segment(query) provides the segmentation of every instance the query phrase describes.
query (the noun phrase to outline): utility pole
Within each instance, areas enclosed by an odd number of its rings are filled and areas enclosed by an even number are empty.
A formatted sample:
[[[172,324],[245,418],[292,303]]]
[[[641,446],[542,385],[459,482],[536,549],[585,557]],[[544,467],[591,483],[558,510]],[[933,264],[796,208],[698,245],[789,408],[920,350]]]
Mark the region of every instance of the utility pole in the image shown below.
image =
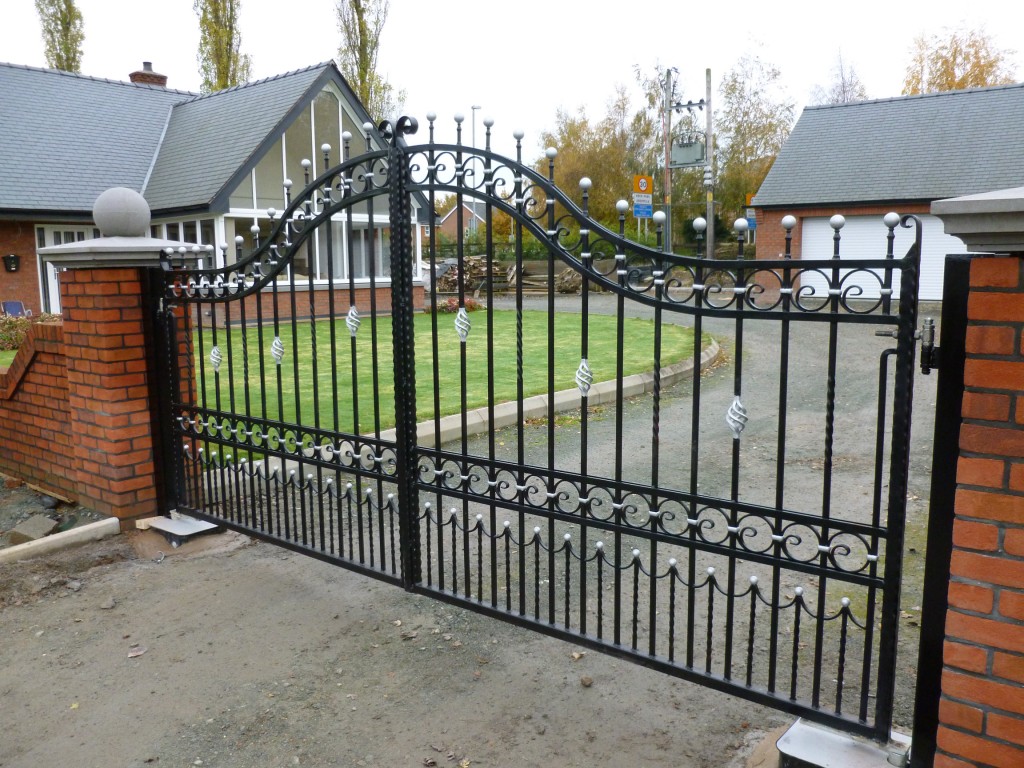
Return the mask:
[[[706,188],[706,219],[708,223],[707,236],[707,254],[709,258],[714,258],[715,237],[714,200],[714,137],[713,132],[711,70],[709,67],[706,71],[706,94],[705,98],[706,112],[705,158],[706,164],[705,182]]]
[[[671,186],[672,182],[671,165],[671,123],[672,101],[672,68],[666,70],[664,91],[663,120],[664,156],[665,161],[663,177],[664,212],[666,217],[663,244],[664,253],[672,253],[671,236],[672,231],[671,208]]]

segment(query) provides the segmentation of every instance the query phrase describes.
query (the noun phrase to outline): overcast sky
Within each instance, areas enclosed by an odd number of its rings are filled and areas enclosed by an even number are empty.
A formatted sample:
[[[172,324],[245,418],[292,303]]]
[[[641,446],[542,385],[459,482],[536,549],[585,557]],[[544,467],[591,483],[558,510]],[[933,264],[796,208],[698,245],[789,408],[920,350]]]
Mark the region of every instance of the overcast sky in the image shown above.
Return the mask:
[[[856,3],[774,2],[689,3],[671,0],[631,3],[600,0],[393,0],[382,40],[378,69],[395,85],[406,90],[406,112],[423,121],[425,113],[435,111],[446,126],[438,138],[450,141],[451,118],[457,111],[466,114],[466,142],[471,141],[472,106],[477,104],[477,143],[483,144],[483,118],[495,119],[496,149],[510,153],[514,129],[525,130],[527,155],[540,154],[539,133],[554,126],[557,108],[585,109],[591,117],[601,117],[617,83],[633,88],[634,65],[653,72],[655,63],[679,69],[679,97],[696,101],[705,94],[705,69],[710,68],[715,96],[723,75],[746,53],[779,67],[787,94],[801,110],[815,84],[828,85],[839,52],[856,71],[873,99],[899,96],[913,37],[955,27],[983,28],[1001,49],[1014,49],[1024,27],[1024,4],[937,0],[861,1]],[[169,87],[198,91],[200,80],[196,63],[198,28],[192,0],[76,0],[85,20],[83,75],[123,80],[146,60],[169,78]],[[242,49],[252,57],[254,77],[262,78],[335,58],[339,41],[333,0],[241,0]],[[34,0],[0,0],[0,61],[45,67]],[[1024,79],[1024,56],[1016,50],[1011,57],[1017,78]]]

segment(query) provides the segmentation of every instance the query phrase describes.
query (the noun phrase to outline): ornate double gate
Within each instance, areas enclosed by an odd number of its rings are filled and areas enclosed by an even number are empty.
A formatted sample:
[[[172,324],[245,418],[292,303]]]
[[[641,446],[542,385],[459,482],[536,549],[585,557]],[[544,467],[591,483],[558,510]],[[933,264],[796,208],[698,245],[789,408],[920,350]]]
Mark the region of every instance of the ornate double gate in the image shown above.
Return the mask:
[[[833,253],[799,260],[773,259],[723,259],[670,254],[626,240],[623,203],[617,233],[588,218],[589,182],[581,182],[580,206],[556,186],[553,152],[546,176],[513,159],[482,149],[434,143],[411,145],[415,120],[366,128],[365,151],[334,165],[325,151],[322,172],[272,217],[273,232],[224,266],[189,263],[167,253],[159,286],[169,506],[386,581],[830,725],[885,741],[892,719],[921,229],[913,217],[887,217],[878,259],[840,260],[840,220]],[[437,228],[416,234],[413,202],[433,208],[441,193],[457,195],[457,258],[442,281]],[[522,280],[530,249],[540,251],[548,288],[531,297]],[[710,376],[700,370],[709,330],[732,340]],[[521,279],[499,295],[495,280],[500,248]],[[554,282],[566,268],[576,273],[582,290],[571,298],[556,297]],[[903,257],[892,252],[896,227],[917,227],[915,243]],[[374,251],[390,261],[361,275],[357,260]],[[476,201],[480,232],[470,232],[468,201]],[[318,284],[307,267],[316,260],[325,279]],[[865,299],[864,281],[873,281],[879,298]],[[417,269],[427,277],[422,311]],[[470,278],[473,263],[483,266],[484,278]]]

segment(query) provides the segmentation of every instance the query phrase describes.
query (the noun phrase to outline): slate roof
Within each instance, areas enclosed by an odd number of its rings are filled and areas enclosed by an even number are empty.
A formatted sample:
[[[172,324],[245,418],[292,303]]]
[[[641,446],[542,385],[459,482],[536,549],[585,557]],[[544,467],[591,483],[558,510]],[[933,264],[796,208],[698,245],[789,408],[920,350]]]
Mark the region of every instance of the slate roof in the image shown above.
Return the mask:
[[[52,70],[0,63],[0,209],[46,212],[89,212],[99,193],[115,185],[141,190],[173,105],[195,94],[152,86],[93,78]]]
[[[325,63],[206,95],[145,85],[100,79],[57,71],[0,63],[0,212],[89,216],[96,197],[111,186],[124,186],[143,192],[155,214],[185,209],[227,209],[227,195],[327,81],[333,78],[363,121],[370,119],[333,63]]]
[[[1019,128],[1024,122],[1024,84],[805,108],[752,203],[759,207],[926,201],[978,193],[1020,185],[1024,176],[1024,142],[1020,141]]]
[[[262,142],[269,137],[275,141],[295,116],[294,112],[306,105],[312,88],[319,90],[333,66],[329,62],[184,101],[174,107],[160,151],[143,194],[154,210],[206,206],[221,194],[226,195],[237,185],[236,178],[241,171],[246,171],[267,148]]]

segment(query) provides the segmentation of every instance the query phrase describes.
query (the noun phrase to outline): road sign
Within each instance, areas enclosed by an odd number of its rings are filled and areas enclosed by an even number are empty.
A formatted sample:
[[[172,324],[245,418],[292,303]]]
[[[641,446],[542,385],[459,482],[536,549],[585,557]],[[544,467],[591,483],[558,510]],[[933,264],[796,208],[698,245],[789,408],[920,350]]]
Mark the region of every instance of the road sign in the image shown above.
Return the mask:
[[[653,195],[651,194],[633,193],[633,200],[635,206],[637,204],[649,206],[653,204]]]
[[[648,204],[649,205],[638,204],[634,203],[633,210],[633,214],[635,218],[653,218],[653,206]]]
[[[653,191],[653,176],[635,175],[633,181],[633,192],[641,194],[651,194]]]

